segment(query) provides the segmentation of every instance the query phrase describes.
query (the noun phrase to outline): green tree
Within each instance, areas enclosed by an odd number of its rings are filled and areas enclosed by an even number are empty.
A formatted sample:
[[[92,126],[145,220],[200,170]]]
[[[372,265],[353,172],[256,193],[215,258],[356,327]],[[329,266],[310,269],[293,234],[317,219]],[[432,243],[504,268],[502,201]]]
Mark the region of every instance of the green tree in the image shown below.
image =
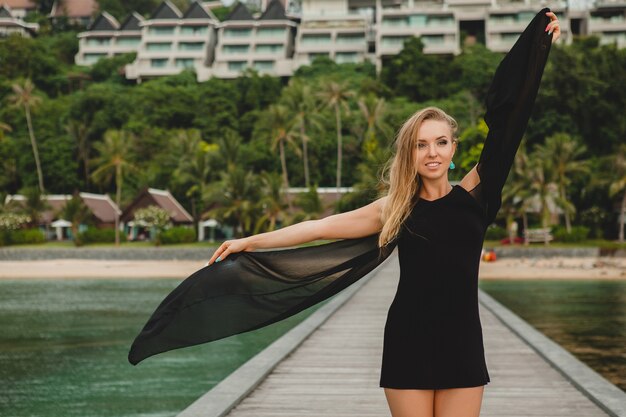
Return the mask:
[[[79,226],[84,223],[90,222],[94,217],[88,207],[84,203],[78,192],[75,192],[69,202],[68,200],[60,213],[63,219],[71,222],[71,228],[74,246],[82,246],[83,244],[79,231]]]
[[[36,165],[39,187],[41,193],[45,193],[42,168],[40,161],[38,149],[32,122],[31,110],[41,103],[42,98],[35,94],[35,87],[30,79],[25,79],[24,81],[15,83],[12,86],[13,94],[9,96],[9,101],[17,107],[22,107],[24,110],[32,149]]]
[[[617,147],[617,151],[610,158],[613,174],[609,188],[609,196],[614,197],[622,193],[619,220],[618,241],[623,244],[624,240],[624,220],[626,216],[626,144],[622,143]]]
[[[279,174],[270,172],[262,172],[260,176],[262,191],[262,196],[259,202],[263,214],[257,219],[254,231],[255,234],[263,232],[276,230],[276,224],[279,219],[284,219],[286,214],[286,210],[288,206],[285,202],[285,192],[281,185],[282,179]]]
[[[573,179],[590,173],[588,161],[581,159],[586,151],[586,147],[565,133],[558,133],[546,138],[545,145],[539,145],[537,149],[545,155],[549,155],[548,163],[550,164],[550,170],[554,177],[551,179],[558,185],[559,197],[556,202],[564,211],[567,233],[571,233],[571,224],[570,215],[575,214],[576,208],[570,200],[568,196],[568,191]]]
[[[133,215],[136,222],[149,228],[155,232],[151,237],[156,247],[161,245],[161,233],[167,226],[171,224],[171,219],[168,211],[160,207],[153,205],[152,205],[136,210]]]
[[[348,88],[346,83],[331,81],[324,84],[321,90],[318,94],[327,107],[333,108],[335,115],[337,138],[337,171],[336,176],[337,198],[339,198],[339,189],[341,186],[342,164],[342,128],[341,111],[342,107],[347,113],[349,111],[348,102],[350,98],[354,96],[354,92]]]
[[[307,133],[307,128],[310,127],[321,131],[322,125],[321,116],[319,112],[317,106],[311,86],[296,78],[292,78],[287,88],[283,90],[282,100],[287,107],[295,112],[295,123],[299,129],[298,134],[302,144],[303,165],[305,182],[305,186],[309,187],[310,181],[308,155],[308,144],[310,137]]]
[[[289,183],[285,151],[285,143],[289,144],[296,153],[299,154],[299,149],[294,141],[295,137],[295,121],[291,116],[289,111],[285,106],[278,104],[270,105],[265,114],[265,132],[271,143],[271,149],[274,150],[278,145],[284,185],[286,192],[289,188]],[[292,210],[291,198],[287,198],[290,211]]]
[[[134,137],[125,131],[121,130],[111,130],[106,132],[102,142],[97,142],[94,146],[99,155],[91,161],[96,168],[91,175],[94,181],[101,184],[106,185],[110,184],[113,179],[115,183],[116,197],[115,202],[120,208],[122,191],[125,176],[137,170],[130,152]],[[115,215],[115,245],[119,247],[119,215]]]

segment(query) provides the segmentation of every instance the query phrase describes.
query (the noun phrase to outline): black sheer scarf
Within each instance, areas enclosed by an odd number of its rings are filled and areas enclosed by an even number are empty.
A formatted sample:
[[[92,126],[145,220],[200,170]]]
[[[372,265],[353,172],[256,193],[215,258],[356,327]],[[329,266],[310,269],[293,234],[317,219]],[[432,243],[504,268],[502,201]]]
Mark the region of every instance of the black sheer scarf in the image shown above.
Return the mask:
[[[128,357],[129,362],[134,365],[148,357],[171,350],[213,341],[266,326],[291,316],[336,294],[379,266],[390,255],[397,244],[395,239],[382,249],[378,247],[378,233],[362,238],[341,240],[320,245],[290,249],[233,253],[221,262],[202,268],[187,278],[161,302],[132,344]],[[486,121],[490,129],[479,162],[480,184],[472,192],[483,199],[488,219],[493,219],[500,206],[500,194],[531,112],[550,47],[551,37],[543,30],[550,20],[544,13],[550,10],[545,8],[537,14],[499,65],[488,93]]]

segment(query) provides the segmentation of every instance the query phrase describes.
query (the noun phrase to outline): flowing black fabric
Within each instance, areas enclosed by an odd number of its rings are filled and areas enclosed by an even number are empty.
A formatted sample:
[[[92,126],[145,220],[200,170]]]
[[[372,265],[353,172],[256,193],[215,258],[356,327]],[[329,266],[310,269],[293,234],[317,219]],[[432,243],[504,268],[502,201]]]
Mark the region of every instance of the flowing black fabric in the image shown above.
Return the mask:
[[[132,345],[128,358],[130,363],[135,364],[150,356],[174,349],[208,342],[263,327],[291,316],[334,295],[370,272],[389,256],[395,246],[395,241],[380,251],[377,245],[378,233],[363,238],[341,240],[315,246],[278,250],[233,253],[221,261],[199,270],[186,279],[162,301]]]
[[[291,316],[330,297],[358,280],[381,264],[397,245],[397,238],[379,252],[377,234],[362,238],[341,240],[316,246],[279,250],[233,253],[222,261],[203,268],[188,277],[162,301],[132,344],[128,357],[130,363],[135,364],[153,355],[175,349],[204,343],[260,328]],[[551,36],[543,31],[549,20],[545,8],[535,17],[499,66],[488,94],[486,121],[490,129],[477,167],[482,183],[464,196],[457,185],[449,197],[434,201],[432,213],[443,213],[448,205],[469,214],[470,222],[475,220],[480,226],[467,228],[470,223],[464,225],[471,248],[459,247],[459,253],[469,256],[465,269],[458,269],[471,283],[477,280],[477,264],[486,225],[492,222],[500,206],[500,194],[530,114],[550,47]],[[444,234],[433,231],[433,242],[439,236],[449,240],[440,242],[442,249],[457,244],[453,231]],[[400,261],[405,271],[410,270],[406,263],[417,264],[420,260],[406,251]],[[487,371],[481,368],[477,371],[483,379]],[[425,293],[424,304],[434,294]],[[480,355],[481,339],[475,350]],[[476,209],[483,212],[476,221]],[[428,218],[424,217],[426,230],[428,235]],[[468,294],[476,289],[470,286]],[[397,344],[404,344],[401,337]]]

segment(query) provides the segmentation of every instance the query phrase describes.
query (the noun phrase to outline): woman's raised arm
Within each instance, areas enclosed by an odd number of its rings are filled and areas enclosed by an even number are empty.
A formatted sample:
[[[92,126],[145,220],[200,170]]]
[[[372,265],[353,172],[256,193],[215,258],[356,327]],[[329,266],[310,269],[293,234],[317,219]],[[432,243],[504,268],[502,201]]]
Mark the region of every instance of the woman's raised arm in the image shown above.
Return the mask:
[[[382,197],[363,207],[348,212],[336,214],[317,220],[310,220],[302,222],[273,231],[262,233],[244,238],[225,241],[215,252],[207,264],[211,264],[219,258],[218,262],[224,259],[231,253],[243,251],[251,251],[257,249],[265,249],[287,247],[322,239],[343,239],[364,237],[379,232],[383,226],[381,218],[382,209],[387,197]]]

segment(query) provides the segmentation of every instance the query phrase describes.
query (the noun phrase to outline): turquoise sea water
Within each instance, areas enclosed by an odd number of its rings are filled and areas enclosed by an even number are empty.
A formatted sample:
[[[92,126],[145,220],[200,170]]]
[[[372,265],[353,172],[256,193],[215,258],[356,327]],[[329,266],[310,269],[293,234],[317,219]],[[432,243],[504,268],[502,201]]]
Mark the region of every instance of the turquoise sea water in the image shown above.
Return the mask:
[[[158,304],[180,281],[167,279],[99,280],[40,280],[0,281],[0,416],[27,416],[174,416],[261,350],[323,305],[323,302],[287,319],[264,328],[201,345],[167,352],[147,359],[134,367],[127,362],[128,350],[132,341]]]
[[[480,288],[549,337],[614,384],[626,392],[626,281],[588,280],[480,280]]]

